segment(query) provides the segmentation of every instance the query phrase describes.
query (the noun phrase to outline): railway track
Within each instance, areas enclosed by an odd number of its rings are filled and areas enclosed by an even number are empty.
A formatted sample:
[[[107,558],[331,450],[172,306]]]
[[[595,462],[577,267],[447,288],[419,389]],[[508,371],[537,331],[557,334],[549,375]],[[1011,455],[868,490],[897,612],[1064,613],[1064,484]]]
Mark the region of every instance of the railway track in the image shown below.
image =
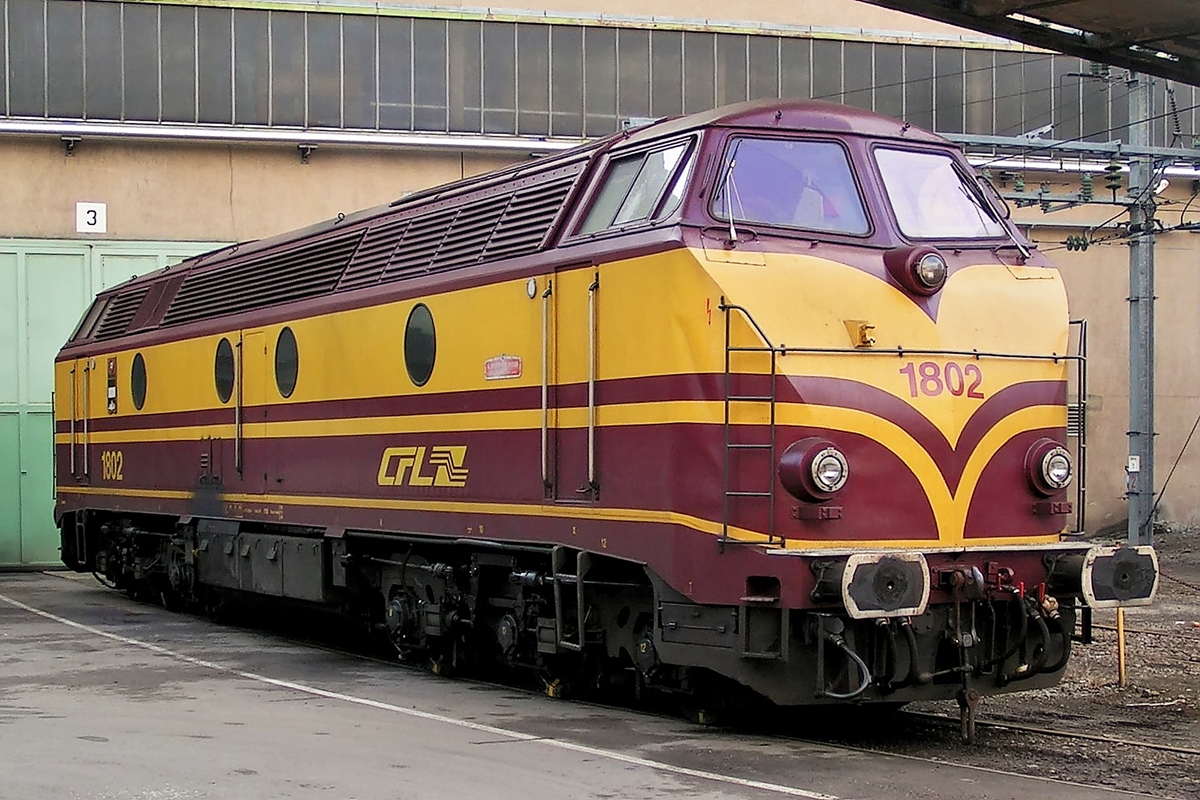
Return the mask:
[[[976,723],[977,727],[995,730],[1003,730],[1054,737],[1076,739],[1094,742],[1153,750],[1191,756],[1200,756],[1200,749],[1088,733],[1029,725],[1021,723],[1006,721],[979,719]],[[901,713],[911,718],[942,724],[957,729],[961,723],[958,718],[925,712],[905,711]]]

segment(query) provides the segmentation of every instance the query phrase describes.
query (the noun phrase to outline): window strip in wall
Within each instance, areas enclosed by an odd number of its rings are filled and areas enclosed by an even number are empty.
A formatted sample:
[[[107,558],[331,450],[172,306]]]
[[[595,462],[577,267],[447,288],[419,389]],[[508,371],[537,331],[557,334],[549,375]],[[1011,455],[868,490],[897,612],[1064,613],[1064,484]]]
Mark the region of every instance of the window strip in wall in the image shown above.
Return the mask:
[[[630,26],[348,13],[311,9],[203,7],[135,2],[78,3],[71,0],[0,0],[0,114],[11,116],[393,131],[438,131],[574,137],[602,135],[618,128],[623,118],[682,114],[752,97],[801,96],[839,101],[944,131],[1014,135],[1052,124],[1056,136],[1106,137],[1129,118],[1122,85],[1093,81],[1079,58],[1004,49],[811,37],[728,29],[691,30]],[[1174,140],[1173,119],[1167,114],[1153,126],[1156,145]],[[1192,109],[1180,112],[1181,136],[1192,137],[1198,114]],[[1194,87],[1177,86],[1177,105],[1188,108]],[[1165,84],[1155,90],[1155,110],[1168,110]]]

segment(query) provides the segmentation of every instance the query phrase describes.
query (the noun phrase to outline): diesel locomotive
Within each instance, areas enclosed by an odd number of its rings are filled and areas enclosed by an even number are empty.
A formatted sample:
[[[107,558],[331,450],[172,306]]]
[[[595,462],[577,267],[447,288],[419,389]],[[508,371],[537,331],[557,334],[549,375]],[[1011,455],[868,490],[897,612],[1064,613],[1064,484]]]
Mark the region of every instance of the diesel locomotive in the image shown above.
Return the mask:
[[[1009,220],[1003,202],[944,138],[868,112],[815,101],[761,101],[663,121],[277,237],[224,247],[99,294],[56,360],[57,517],[67,566],[95,572],[132,593],[199,609],[254,595],[284,599],[294,612],[334,609],[388,636],[402,656],[441,668],[533,669],[553,693],[610,683],[683,695],[705,710],[742,691],[781,705],[957,699],[969,718],[979,696],[1059,681],[1080,622],[1092,609],[1151,602],[1158,583],[1152,548],[1100,547],[1066,536],[1074,467],[1066,433],[1070,352],[1066,293],[1060,275]]]

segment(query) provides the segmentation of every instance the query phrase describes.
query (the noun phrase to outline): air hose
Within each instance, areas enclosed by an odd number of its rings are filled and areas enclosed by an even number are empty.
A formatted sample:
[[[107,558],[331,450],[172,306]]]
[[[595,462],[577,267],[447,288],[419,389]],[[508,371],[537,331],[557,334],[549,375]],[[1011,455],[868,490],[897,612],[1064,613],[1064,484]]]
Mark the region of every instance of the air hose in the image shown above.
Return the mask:
[[[872,682],[872,678],[868,666],[858,654],[847,644],[841,635],[825,631],[824,635],[827,641],[839,649],[856,665],[861,677],[861,682],[856,688],[849,692],[845,693],[834,692],[827,689],[822,690],[825,697],[840,700],[846,700],[856,698],[867,690]]]

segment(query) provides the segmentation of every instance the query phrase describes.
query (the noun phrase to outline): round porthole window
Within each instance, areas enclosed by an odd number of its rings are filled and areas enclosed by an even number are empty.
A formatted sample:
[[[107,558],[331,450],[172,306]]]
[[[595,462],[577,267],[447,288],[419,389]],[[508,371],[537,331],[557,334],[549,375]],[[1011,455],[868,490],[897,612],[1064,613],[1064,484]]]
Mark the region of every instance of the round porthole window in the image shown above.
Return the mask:
[[[138,411],[142,410],[146,401],[147,387],[147,378],[145,362],[142,355],[139,353],[134,356],[130,376],[130,385],[133,404]]]
[[[416,386],[422,386],[427,383],[433,371],[436,354],[436,337],[433,319],[431,313],[425,304],[417,304],[411,311],[407,321],[404,342],[405,365],[410,378]]]
[[[296,339],[291,329],[286,327],[281,330],[278,338],[275,353],[275,374],[278,391],[282,397],[287,398],[293,394],[296,386],[298,374],[298,353]]]
[[[232,396],[234,388],[235,372],[234,355],[232,345],[228,339],[222,338],[218,344],[216,351],[214,367],[215,386],[218,397],[222,404],[227,403]]]

